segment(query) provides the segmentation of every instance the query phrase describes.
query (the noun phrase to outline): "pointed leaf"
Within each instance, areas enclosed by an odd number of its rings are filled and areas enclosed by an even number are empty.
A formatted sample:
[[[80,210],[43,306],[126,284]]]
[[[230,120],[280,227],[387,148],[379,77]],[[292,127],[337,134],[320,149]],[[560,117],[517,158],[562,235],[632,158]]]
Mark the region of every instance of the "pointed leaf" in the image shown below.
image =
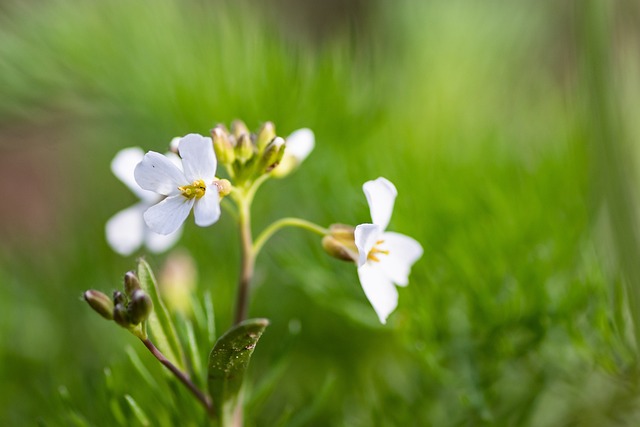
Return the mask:
[[[173,323],[166,307],[160,298],[158,289],[157,282],[149,265],[143,258],[139,260],[137,275],[142,289],[151,297],[153,304],[153,310],[146,322],[150,331],[153,336],[155,346],[173,363],[184,371],[184,354],[180,343],[178,339],[176,329]]]
[[[225,420],[229,420],[237,406],[244,376],[252,354],[257,343],[269,322],[265,319],[249,319],[235,326],[225,333],[216,343],[209,357],[208,387],[214,404],[216,416],[221,418],[221,424],[225,426]]]

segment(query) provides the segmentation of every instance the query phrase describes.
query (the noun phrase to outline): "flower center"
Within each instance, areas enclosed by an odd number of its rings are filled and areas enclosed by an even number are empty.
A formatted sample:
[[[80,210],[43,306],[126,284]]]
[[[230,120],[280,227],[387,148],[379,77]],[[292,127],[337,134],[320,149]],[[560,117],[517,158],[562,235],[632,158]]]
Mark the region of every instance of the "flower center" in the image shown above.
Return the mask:
[[[196,180],[191,184],[178,187],[184,197],[188,199],[198,198],[198,199],[204,196],[206,190],[206,186],[203,180]]]
[[[384,243],[384,240],[378,240],[374,246],[368,254],[367,259],[375,262],[379,262],[380,260],[377,255],[388,255],[389,251],[388,250],[380,249],[378,246]]]

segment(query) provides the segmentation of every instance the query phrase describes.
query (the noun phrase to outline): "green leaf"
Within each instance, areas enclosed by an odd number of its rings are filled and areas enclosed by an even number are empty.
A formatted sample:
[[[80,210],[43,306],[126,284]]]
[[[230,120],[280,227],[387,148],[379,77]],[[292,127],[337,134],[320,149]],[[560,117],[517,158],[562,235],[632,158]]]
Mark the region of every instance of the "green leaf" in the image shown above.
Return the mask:
[[[226,425],[231,418],[237,405],[245,374],[252,354],[259,339],[269,323],[267,319],[249,319],[233,327],[218,339],[209,356],[208,370],[208,387],[213,403],[216,416],[221,420],[221,425]]]
[[[184,354],[180,343],[178,339],[176,329],[172,321],[169,313],[166,307],[160,298],[158,289],[157,282],[149,265],[145,260],[141,258],[138,264],[138,277],[142,289],[151,297],[154,307],[152,312],[146,322],[153,337],[155,346],[173,363],[184,371]]]

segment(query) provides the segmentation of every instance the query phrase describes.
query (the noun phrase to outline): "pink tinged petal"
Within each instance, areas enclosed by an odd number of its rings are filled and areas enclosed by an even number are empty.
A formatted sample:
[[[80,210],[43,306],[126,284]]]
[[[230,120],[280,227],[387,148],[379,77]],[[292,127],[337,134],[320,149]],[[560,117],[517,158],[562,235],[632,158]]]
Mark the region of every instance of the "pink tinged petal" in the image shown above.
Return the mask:
[[[380,262],[379,263],[380,267],[383,271],[396,285],[407,286],[410,272],[412,265],[423,255],[423,249],[419,242],[412,238],[395,232],[385,232],[379,238],[385,242],[379,245],[380,249],[389,251],[388,255],[379,255]]]
[[[188,134],[180,140],[178,148],[182,161],[184,173],[190,183],[196,180],[204,180],[207,185],[211,183],[214,179],[217,166],[217,160],[214,153],[212,139],[196,134]]]
[[[194,203],[194,199],[188,199],[180,194],[168,197],[161,202],[149,208],[144,214],[144,220],[151,230],[160,234],[167,235],[177,230],[186,219]]]
[[[369,252],[372,250],[383,230],[380,226],[373,224],[360,224],[355,228],[354,237],[355,243],[359,254],[358,267],[362,267],[366,263]]]
[[[164,252],[170,248],[175,245],[182,235],[183,228],[179,227],[176,231],[167,235],[164,235],[153,232],[152,230],[145,225],[145,245],[151,252],[158,253]]]
[[[285,155],[294,157],[298,162],[302,162],[311,152],[314,148],[315,144],[315,139],[314,134],[309,128],[303,128],[295,131],[287,137],[286,142]]]
[[[108,220],[105,228],[107,241],[113,250],[121,255],[126,256],[130,255],[140,247],[143,242],[145,225],[143,219],[143,213],[146,205],[139,203],[135,205],[119,212]]]
[[[381,177],[375,180],[366,182],[362,187],[368,202],[373,223],[381,226],[383,230],[387,227],[393,212],[394,201],[397,195],[397,191],[395,186],[385,178]]]
[[[178,187],[189,183],[180,169],[175,166],[168,158],[159,153],[150,151],[146,154],[141,162],[136,167],[134,172],[135,180],[143,189],[153,191],[162,195],[174,195],[180,193]]]
[[[219,194],[215,185],[209,185],[206,189],[204,196],[196,200],[194,210],[195,221],[198,226],[204,227],[214,224],[219,218],[221,213],[219,197]]]
[[[376,264],[366,264],[358,268],[358,275],[363,289],[367,298],[378,316],[381,323],[385,324],[386,320],[390,313],[394,311],[398,303],[398,293],[396,287],[388,277],[380,270]]]

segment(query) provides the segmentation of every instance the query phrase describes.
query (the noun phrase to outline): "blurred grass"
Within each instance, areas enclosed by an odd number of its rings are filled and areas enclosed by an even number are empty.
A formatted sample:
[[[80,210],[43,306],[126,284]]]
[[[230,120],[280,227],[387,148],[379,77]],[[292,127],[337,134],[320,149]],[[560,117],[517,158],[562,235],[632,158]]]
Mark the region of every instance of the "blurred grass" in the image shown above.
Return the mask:
[[[363,222],[370,218],[360,184],[382,174],[400,189],[390,229],[416,237],[426,249],[387,327],[380,326],[362,294],[353,267],[325,257],[315,238],[291,229],[278,234],[259,259],[252,314],[273,321],[254,355],[249,425],[594,425],[633,425],[639,423],[636,350],[621,278],[607,237],[606,217],[590,172],[600,160],[586,142],[598,118],[583,112],[590,87],[580,73],[592,66],[579,62],[593,30],[575,4],[439,2],[372,2],[369,25],[333,29],[318,43],[292,31],[283,15],[255,2],[104,2],[50,0],[38,3],[8,2],[0,8],[0,149],[4,155],[0,239],[0,424],[89,425],[130,425],[138,409],[158,425],[199,425],[202,413],[142,350],[139,357],[159,384],[160,393],[145,393],[146,381],[124,347],[141,348],[135,340],[91,313],[78,298],[85,288],[114,289],[135,261],[112,254],[103,239],[106,219],[132,202],[134,197],[109,173],[109,161],[119,148],[134,145],[162,151],[171,137],[193,131],[205,134],[214,123],[243,118],[251,128],[272,119],[282,135],[304,126],[315,130],[318,147],[302,168],[287,180],[268,182],[255,202],[255,229],[282,215],[302,216],[322,224]],[[228,326],[237,264],[237,244],[232,218],[226,217],[209,230],[188,225],[182,243],[199,262],[200,292],[212,291],[220,332]],[[633,31],[619,48],[626,53],[616,92],[625,93],[626,111],[637,109]],[[629,141],[637,140],[638,130],[629,126]],[[206,344],[206,332],[202,326],[195,335]],[[149,257],[157,269],[164,256]]]

